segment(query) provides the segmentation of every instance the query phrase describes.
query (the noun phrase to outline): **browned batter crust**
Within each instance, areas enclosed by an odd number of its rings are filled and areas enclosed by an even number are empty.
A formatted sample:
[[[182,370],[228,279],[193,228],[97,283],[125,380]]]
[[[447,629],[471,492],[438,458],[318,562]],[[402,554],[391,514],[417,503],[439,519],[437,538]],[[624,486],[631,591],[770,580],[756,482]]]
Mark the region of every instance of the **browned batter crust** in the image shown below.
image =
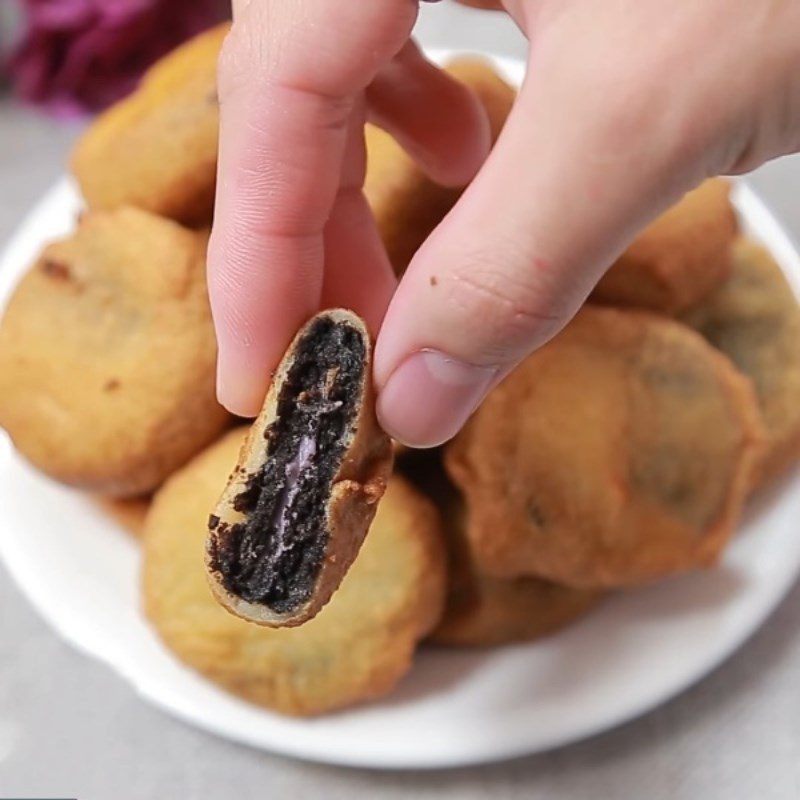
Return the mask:
[[[687,309],[700,301],[725,280],[730,272],[730,247],[737,233],[738,223],[729,198],[731,185],[724,179],[708,180],[648,226],[636,239],[601,279],[592,296],[595,301],[615,305],[645,308],[672,314]]]
[[[195,226],[209,225],[212,219],[216,179],[219,119],[216,79],[218,54],[229,27],[226,23],[201,34],[170,53],[158,62],[145,74],[137,91],[98,117],[79,140],[72,155],[71,166],[88,206],[93,209],[107,209],[131,205]]]
[[[759,482],[763,483],[772,480],[794,464],[800,456],[800,307],[781,269],[766,249],[742,237],[734,244],[732,273],[728,280],[686,316],[685,321],[697,330],[734,362],[737,367],[753,381],[767,431],[767,452]]]
[[[117,497],[137,496],[152,491],[170,474],[217,437],[229,423],[230,415],[217,403],[215,389],[216,345],[205,281],[206,236],[140,210],[126,207],[112,211],[86,213],[74,234],[47,247],[16,288],[0,325],[0,423],[8,432],[18,450],[37,467],[62,482]]]
[[[184,662],[232,693],[285,714],[305,716],[324,713],[386,695],[409,669],[417,644],[434,627],[441,613],[445,588],[445,564],[436,509],[400,477],[391,479],[365,543],[338,591],[317,616],[300,627],[276,629],[254,625],[224,611],[209,590],[203,563],[207,516],[237,459],[246,432],[240,429],[230,433],[173,476],[156,495],[144,534],[143,589],[145,613],[166,645]]]
[[[494,390],[446,452],[447,471],[464,494],[469,512],[467,531],[480,570],[498,577],[533,575],[575,587],[608,588],[641,583],[713,563],[736,527],[744,498],[763,454],[764,430],[751,383],[697,334],[674,320],[644,313],[587,306],[561,334],[534,354]]]

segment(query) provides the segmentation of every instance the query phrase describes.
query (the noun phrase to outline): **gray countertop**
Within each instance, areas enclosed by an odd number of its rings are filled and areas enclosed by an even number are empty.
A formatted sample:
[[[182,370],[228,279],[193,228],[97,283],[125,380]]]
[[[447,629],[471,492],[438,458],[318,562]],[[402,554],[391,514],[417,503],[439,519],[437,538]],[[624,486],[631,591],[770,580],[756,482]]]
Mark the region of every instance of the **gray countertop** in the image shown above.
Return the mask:
[[[143,800],[147,798],[321,798],[395,797],[625,799],[787,800],[800,797],[800,587],[796,587],[774,616],[735,656],[697,686],[649,715],[599,737],[549,753],[489,767],[429,773],[376,773],[312,765],[271,756],[223,741],[183,725],[143,702],[127,684],[103,666],[80,655],[58,639],[37,616],[0,565],[0,797],[78,797],[82,800]],[[75,129],[57,125],[6,100],[0,102],[0,242],[7,238],[30,206],[62,170]],[[508,22],[442,7],[426,9],[420,32],[424,43],[435,46],[483,46],[509,54],[522,54],[523,46]],[[800,158],[772,163],[753,176],[752,183],[796,237],[800,240]]]

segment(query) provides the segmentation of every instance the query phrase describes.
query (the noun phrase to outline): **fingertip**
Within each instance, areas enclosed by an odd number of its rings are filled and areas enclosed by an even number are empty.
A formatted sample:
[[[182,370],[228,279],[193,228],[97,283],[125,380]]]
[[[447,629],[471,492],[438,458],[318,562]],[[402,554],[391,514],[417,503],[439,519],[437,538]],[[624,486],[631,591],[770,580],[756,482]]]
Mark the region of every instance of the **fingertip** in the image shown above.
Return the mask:
[[[480,170],[489,155],[492,144],[492,134],[490,120],[487,112],[475,93],[466,89],[464,117],[465,123],[460,134],[451,139],[448,147],[429,155],[425,167],[430,178],[436,183],[446,187],[455,188],[463,187],[470,183]]]
[[[414,448],[428,448],[440,445],[455,436],[478,406],[494,383],[500,368],[472,365],[435,350],[421,350],[408,357],[390,376],[378,396],[377,413],[380,424],[388,434],[402,443]]]
[[[234,415],[250,419],[258,415],[266,393],[268,377],[248,363],[246,359],[234,353],[225,353],[221,351],[218,356],[217,369],[217,396],[219,403]]]
[[[478,93],[452,75],[427,60],[410,41],[395,60],[381,70],[367,91],[370,120],[391,134],[435,183],[449,187],[463,187],[473,179],[488,156],[492,142],[492,125],[487,111]]]

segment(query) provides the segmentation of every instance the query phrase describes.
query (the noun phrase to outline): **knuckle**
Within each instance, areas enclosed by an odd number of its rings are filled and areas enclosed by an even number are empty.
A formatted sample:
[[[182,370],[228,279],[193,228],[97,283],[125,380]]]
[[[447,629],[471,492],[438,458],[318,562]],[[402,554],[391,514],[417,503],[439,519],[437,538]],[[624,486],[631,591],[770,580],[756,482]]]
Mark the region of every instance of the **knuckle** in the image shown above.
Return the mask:
[[[294,52],[287,41],[270,44],[267,40],[275,37],[274,33],[268,36],[240,21],[234,22],[221,47],[217,66],[219,99],[222,105],[238,94],[247,102],[255,96],[273,95],[273,102],[266,104],[251,104],[251,118],[275,118],[274,109],[292,105],[305,113],[312,124],[320,128],[339,131],[346,126],[353,109],[354,99],[348,94],[335,91],[326,84],[325,76],[307,68],[308,59],[287,58],[282,52]]]
[[[221,99],[244,90],[271,84],[283,71],[282,66],[286,61],[286,54],[292,52],[293,38],[292,30],[282,30],[286,26],[277,24],[272,2],[250,4],[241,17],[233,22],[221,46],[217,64],[219,91]]]
[[[462,329],[480,331],[480,357],[490,363],[505,363],[517,358],[548,338],[561,326],[562,313],[552,294],[531,262],[531,267],[514,270],[503,268],[503,264],[526,262],[498,259],[496,252],[490,257],[485,253],[475,252],[450,274],[447,286],[447,301],[451,312],[463,321]]]
[[[595,100],[599,105],[596,113],[590,116],[598,127],[600,140],[626,149],[656,129],[663,122],[664,106],[653,99],[660,93],[654,87],[655,75],[652,80],[644,78],[640,71],[636,70],[619,75],[614,71],[601,75],[598,90],[594,95]]]
[[[253,82],[255,73],[260,72],[261,68],[260,63],[261,59],[253,36],[249,35],[241,23],[234,22],[223,41],[217,61],[218,91],[221,101],[236,93]]]

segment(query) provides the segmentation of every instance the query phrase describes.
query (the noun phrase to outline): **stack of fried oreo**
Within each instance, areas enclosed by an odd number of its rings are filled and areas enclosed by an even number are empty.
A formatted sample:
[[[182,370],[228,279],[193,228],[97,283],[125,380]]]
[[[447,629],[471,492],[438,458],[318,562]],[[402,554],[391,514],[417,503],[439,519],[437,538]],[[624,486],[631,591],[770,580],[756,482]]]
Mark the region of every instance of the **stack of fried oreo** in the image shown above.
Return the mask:
[[[205,283],[205,252],[213,205],[219,115],[214,71],[224,25],[189,42],[151,69],[136,93],[97,119],[78,144],[71,165],[88,207],[71,236],[48,246],[19,283],[0,325],[0,422],[25,458],[49,476],[98,497],[115,519],[143,536],[143,609],[162,641],[182,660],[231,692],[286,714],[315,715],[384,695],[408,671],[418,646],[503,646],[549,635],[594,609],[607,594],[714,564],[735,532],[746,498],[786,471],[800,456],[800,308],[779,267],[765,250],[740,235],[727,181],[708,180],[645,230],[608,272],[576,319],[496,387],[455,440],[432,452],[400,450],[393,466],[392,445],[376,424],[370,374],[371,339],[362,322],[347,310],[324,311],[299,331],[273,380],[261,414],[251,427],[234,420],[215,401],[216,348]],[[434,185],[387,133],[369,126],[367,196],[394,267],[400,275],[416,249],[456,202],[459,191]],[[497,137],[515,94],[486,63],[468,60],[449,68],[481,97]]]

